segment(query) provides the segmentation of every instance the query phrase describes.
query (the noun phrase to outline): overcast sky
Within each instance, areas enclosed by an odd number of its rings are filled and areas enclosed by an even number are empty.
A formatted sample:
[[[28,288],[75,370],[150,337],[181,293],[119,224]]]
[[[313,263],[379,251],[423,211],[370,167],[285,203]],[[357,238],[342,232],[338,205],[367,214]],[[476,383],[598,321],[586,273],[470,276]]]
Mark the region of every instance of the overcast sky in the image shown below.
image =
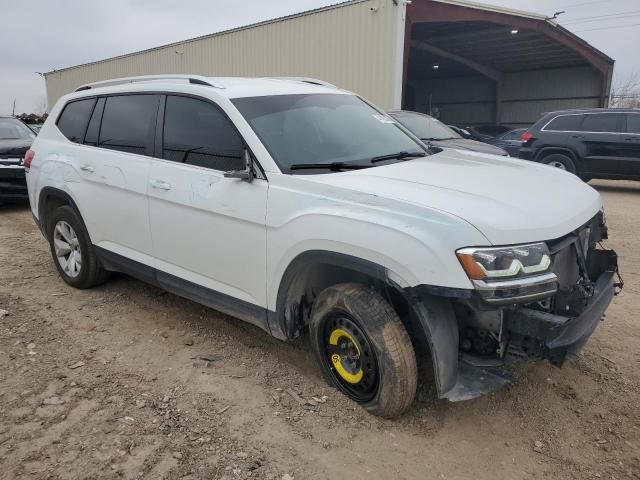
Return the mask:
[[[0,114],[11,112],[13,100],[16,99],[16,113],[31,112],[44,106],[45,91],[44,80],[33,72],[42,72],[97,60],[289,14],[336,3],[337,0],[192,0],[185,2],[170,0],[111,0],[107,2],[96,0],[0,0],[0,10],[3,19],[0,38]],[[491,0],[492,4],[524,10],[535,8],[537,12],[551,15],[559,9],[567,12],[558,18],[562,24],[616,60],[616,75],[621,78],[640,70],[640,0],[500,0]]]

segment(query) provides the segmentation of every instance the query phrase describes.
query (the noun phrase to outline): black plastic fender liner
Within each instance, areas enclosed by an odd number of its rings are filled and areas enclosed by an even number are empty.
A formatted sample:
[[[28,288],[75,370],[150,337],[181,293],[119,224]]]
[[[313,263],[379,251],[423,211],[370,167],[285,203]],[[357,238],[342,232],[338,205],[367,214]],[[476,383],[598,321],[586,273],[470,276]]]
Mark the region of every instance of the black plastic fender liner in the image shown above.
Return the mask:
[[[432,358],[438,397],[443,398],[456,384],[458,379],[459,335],[458,325],[451,302],[446,298],[431,295],[419,286],[404,290],[406,297],[418,320],[424,332]]]
[[[332,265],[348,269],[383,282],[396,288],[388,277],[388,272],[386,268],[367,260],[342,253],[320,250],[309,250],[298,255],[290,262],[281,279],[277,295],[275,312],[269,311],[269,323],[272,335],[281,340],[286,340],[294,337],[294,320],[290,317],[295,313],[290,311],[289,298],[290,289],[294,286],[299,274],[303,274],[315,265]]]

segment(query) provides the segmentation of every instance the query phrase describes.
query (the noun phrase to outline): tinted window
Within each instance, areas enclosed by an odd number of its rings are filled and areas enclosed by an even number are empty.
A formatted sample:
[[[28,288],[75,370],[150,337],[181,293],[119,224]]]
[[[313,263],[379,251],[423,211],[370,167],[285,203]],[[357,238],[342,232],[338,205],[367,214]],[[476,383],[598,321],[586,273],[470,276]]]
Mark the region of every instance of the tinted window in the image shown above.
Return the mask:
[[[623,114],[617,113],[604,113],[600,114],[586,114],[582,126],[582,131],[591,132],[620,132],[620,129],[623,118]]]
[[[629,133],[633,133],[640,134],[640,113],[637,114],[633,113],[631,114],[627,114],[627,130],[625,130]]]
[[[426,115],[410,112],[400,112],[389,114],[414,134],[421,139],[438,140],[457,138],[461,138],[459,135],[447,126],[436,119]]]
[[[553,131],[580,131],[580,124],[582,119],[582,115],[560,115],[555,118],[548,124],[544,128],[544,130]]]
[[[425,149],[400,128],[394,120],[379,112],[355,95],[335,94],[292,94],[241,98],[231,100],[251,126],[282,170],[290,173],[292,164],[310,164],[335,162],[358,163],[371,166],[370,158],[404,151],[423,153]],[[306,170],[293,170],[298,174]]]
[[[225,114],[213,105],[207,102],[193,98],[176,96],[168,96],[166,103],[163,142],[163,158],[165,159],[222,171],[237,170],[243,168],[242,156],[244,145],[241,137]]]
[[[500,137],[504,140],[511,141],[516,140],[520,141],[521,139],[521,135],[527,130],[525,129],[516,129],[507,133],[502,137]]]
[[[96,146],[98,141],[99,128],[105,102],[105,97],[99,99],[95,107],[91,116],[85,137],[84,143],[88,145]]]
[[[159,95],[123,95],[107,97],[101,124],[99,139],[99,147],[139,154],[151,154],[159,99]]]
[[[87,99],[68,103],[58,120],[57,125],[60,131],[71,141],[77,143],[82,143],[89,119],[94,105],[96,101],[95,99]]]

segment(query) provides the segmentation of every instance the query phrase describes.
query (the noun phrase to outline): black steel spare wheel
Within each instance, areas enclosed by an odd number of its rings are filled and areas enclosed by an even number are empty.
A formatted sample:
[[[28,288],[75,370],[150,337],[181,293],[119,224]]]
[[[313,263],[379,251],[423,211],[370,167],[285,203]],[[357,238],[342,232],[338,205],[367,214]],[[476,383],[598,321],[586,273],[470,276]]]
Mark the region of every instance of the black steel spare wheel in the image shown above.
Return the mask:
[[[356,322],[346,314],[337,314],[325,321],[325,331],[323,337],[323,345],[326,355],[326,360],[341,390],[355,400],[361,402],[369,401],[374,397],[378,386],[378,369],[375,354],[366,336]]]
[[[329,382],[373,414],[389,418],[400,415],[409,408],[414,399],[417,385],[417,367],[412,343],[404,326],[391,304],[373,287],[356,283],[345,283],[328,287],[319,294],[313,304],[309,326],[311,343],[323,373]]]

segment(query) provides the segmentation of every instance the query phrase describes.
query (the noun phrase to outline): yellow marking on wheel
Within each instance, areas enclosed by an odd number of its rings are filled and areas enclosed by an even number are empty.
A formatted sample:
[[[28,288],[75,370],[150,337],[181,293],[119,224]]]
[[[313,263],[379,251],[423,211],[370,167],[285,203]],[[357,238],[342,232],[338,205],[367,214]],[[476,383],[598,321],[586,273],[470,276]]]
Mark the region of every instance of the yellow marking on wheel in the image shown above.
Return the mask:
[[[356,384],[360,382],[363,376],[363,370],[361,369],[354,374],[349,373],[342,365],[341,360],[341,356],[337,354],[333,354],[331,357],[331,361],[338,374],[346,381],[352,384]],[[340,338],[345,336],[354,346],[360,356],[361,353],[357,344],[351,335],[347,332],[341,329],[336,329],[331,332],[329,343],[332,345],[337,346]]]

